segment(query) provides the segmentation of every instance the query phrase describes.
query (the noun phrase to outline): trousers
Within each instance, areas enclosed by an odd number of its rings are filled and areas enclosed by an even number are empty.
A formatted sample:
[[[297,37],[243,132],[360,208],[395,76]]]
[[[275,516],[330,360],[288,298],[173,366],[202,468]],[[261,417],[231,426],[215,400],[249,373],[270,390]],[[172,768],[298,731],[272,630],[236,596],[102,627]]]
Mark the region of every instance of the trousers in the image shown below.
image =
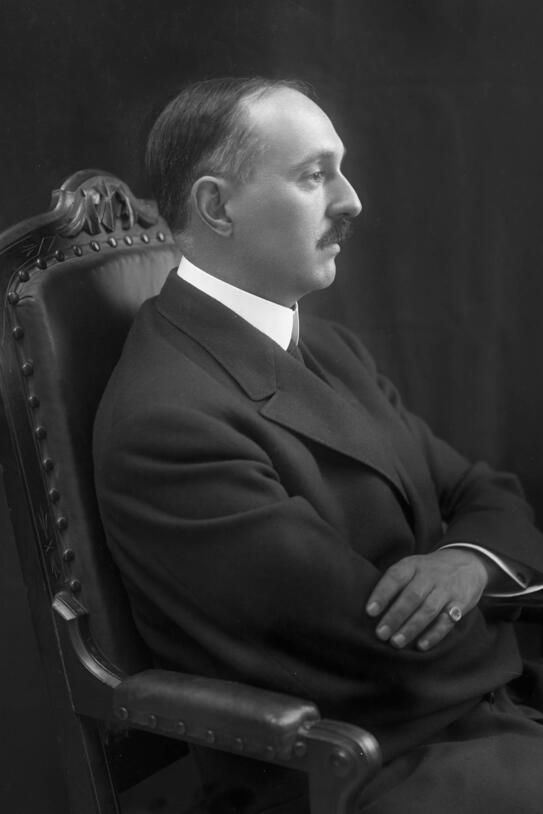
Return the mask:
[[[541,814],[543,807],[543,715],[540,711],[513,703],[504,688],[486,697],[474,708],[437,735],[432,741],[412,750],[386,765],[363,793],[358,810],[359,814],[464,814]]]

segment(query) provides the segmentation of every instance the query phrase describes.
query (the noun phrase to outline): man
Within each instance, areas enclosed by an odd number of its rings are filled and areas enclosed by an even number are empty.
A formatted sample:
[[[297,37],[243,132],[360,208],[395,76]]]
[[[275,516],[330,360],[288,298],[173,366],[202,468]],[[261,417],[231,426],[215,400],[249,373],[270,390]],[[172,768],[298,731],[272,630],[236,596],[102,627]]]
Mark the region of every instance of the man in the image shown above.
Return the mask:
[[[298,321],[297,302],[307,293],[333,283],[335,260],[360,202],[341,170],[344,147],[327,116],[298,83],[229,79],[201,82],[186,89],[162,112],[150,136],[147,160],[159,203],[185,255],[157,298],[143,305],[97,415],[95,449],[97,489],[109,543],[125,579],[139,628],[162,666],[245,682],[313,699],[323,715],[363,725],[379,738],[387,765],[360,800],[360,812],[540,812],[543,799],[543,729],[513,704],[502,687],[523,671],[510,622],[485,618],[478,605],[483,593],[513,594],[536,588],[543,569],[543,544],[514,478],[465,460],[404,409],[394,386],[378,375],[371,359],[356,339],[341,327],[308,317]],[[234,811],[304,812],[308,804],[297,778],[241,763],[214,777],[216,799]],[[232,796],[237,785],[248,788],[245,798]]]

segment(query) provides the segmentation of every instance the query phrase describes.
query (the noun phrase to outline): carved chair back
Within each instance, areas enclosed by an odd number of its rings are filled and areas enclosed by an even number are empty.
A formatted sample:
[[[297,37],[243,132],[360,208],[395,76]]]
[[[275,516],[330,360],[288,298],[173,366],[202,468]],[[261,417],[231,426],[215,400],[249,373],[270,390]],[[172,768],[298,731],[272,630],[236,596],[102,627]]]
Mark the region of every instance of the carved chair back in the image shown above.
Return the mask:
[[[53,195],[52,208],[45,214],[29,220],[0,235],[0,284],[3,292],[2,351],[0,362],[0,391],[22,482],[11,476],[4,456],[6,487],[15,522],[26,523],[42,557],[51,600],[59,614],[80,614],[88,619],[90,649],[97,649],[100,663],[111,663],[112,673],[132,673],[147,665],[149,657],[135,631],[120,578],[107,550],[94,492],[91,451],[92,429],[95,411],[109,376],[119,356],[127,331],[141,303],[158,292],[168,272],[178,261],[178,252],[167,227],[151,203],[136,199],[125,184],[113,176],[89,169],[72,175]]]

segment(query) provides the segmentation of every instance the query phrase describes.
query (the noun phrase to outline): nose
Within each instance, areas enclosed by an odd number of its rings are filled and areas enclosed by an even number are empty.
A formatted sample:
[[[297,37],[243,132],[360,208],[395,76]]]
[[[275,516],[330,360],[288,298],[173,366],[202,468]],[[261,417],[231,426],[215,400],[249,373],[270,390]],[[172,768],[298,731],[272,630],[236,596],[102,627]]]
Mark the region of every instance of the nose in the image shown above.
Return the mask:
[[[359,215],[362,211],[362,205],[357,195],[355,190],[345,176],[339,173],[335,186],[332,199],[329,205],[329,216],[334,217],[342,215],[346,215],[353,218]]]

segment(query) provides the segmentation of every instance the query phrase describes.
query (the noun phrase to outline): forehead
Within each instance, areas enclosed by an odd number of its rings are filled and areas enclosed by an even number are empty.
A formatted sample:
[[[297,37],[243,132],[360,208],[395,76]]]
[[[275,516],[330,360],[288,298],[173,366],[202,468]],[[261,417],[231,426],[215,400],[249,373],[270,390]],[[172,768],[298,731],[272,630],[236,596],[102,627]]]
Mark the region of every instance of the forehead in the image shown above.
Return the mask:
[[[340,161],[344,152],[344,147],[329,118],[319,106],[306,96],[290,88],[280,88],[255,99],[246,101],[246,110],[251,128],[263,147],[261,158],[264,163],[268,163],[293,166],[320,155],[332,156]]]

